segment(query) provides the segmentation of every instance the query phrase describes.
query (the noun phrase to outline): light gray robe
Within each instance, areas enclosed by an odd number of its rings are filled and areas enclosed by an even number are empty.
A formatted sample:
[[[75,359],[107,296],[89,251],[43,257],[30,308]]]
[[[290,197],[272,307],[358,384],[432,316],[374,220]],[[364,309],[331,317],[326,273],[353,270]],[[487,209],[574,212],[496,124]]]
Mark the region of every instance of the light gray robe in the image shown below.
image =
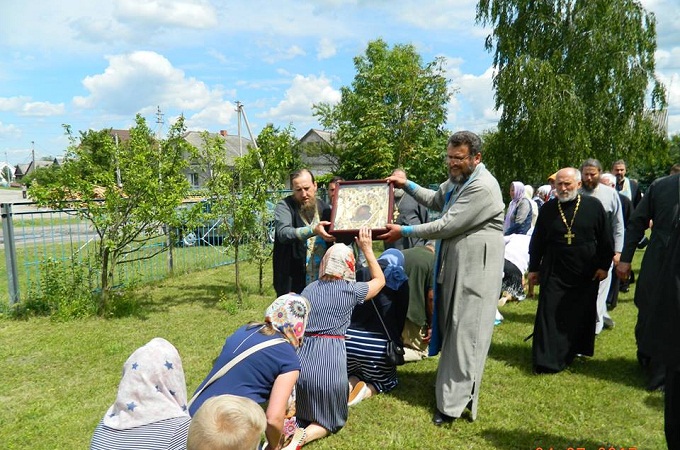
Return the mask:
[[[437,306],[438,325],[441,332],[442,346],[436,381],[436,400],[438,409],[445,414],[454,417],[460,417],[467,405],[471,402],[471,418],[476,419],[479,392],[485,363],[492,336],[496,309],[501,287],[504,257],[503,223],[504,204],[498,183],[491,173],[480,164],[476,175],[468,185],[464,185],[460,194],[452,204],[445,205],[446,195],[455,185],[449,181],[441,184],[437,192],[419,187],[414,190],[406,190],[420,203],[434,210],[442,210],[446,207],[439,219],[422,225],[416,225],[408,230],[411,236],[440,240],[438,282],[440,291]]]

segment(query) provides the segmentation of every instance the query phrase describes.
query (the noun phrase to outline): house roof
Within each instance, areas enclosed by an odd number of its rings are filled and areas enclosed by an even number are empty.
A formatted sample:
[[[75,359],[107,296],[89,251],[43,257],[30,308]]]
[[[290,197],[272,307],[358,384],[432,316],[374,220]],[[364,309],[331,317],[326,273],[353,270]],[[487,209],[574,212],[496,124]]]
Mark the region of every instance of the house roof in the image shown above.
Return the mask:
[[[304,163],[309,166],[316,175],[331,173],[337,165],[337,158],[330,154],[316,151],[308,152],[309,147],[319,147],[332,146],[333,133],[328,131],[315,129],[310,129],[299,141],[301,152],[301,158]]]
[[[325,130],[311,129],[299,140],[300,144],[314,143],[323,142],[329,145],[332,145],[333,133]]]
[[[26,163],[28,164],[17,164],[15,167],[15,174],[22,175],[26,174],[27,171],[30,165],[30,163]]]
[[[118,139],[122,142],[128,141],[130,138],[130,132],[129,130],[117,129],[111,129],[110,135],[115,138],[118,135]]]
[[[234,159],[246,153],[249,145],[252,145],[252,140],[241,136],[240,140],[238,135],[230,135],[225,132],[220,133],[209,133],[209,137],[213,138],[217,136],[224,141],[223,146],[226,150],[229,162],[233,162]],[[203,132],[195,131],[189,131],[183,136],[185,140],[194,146],[199,149],[203,147]]]

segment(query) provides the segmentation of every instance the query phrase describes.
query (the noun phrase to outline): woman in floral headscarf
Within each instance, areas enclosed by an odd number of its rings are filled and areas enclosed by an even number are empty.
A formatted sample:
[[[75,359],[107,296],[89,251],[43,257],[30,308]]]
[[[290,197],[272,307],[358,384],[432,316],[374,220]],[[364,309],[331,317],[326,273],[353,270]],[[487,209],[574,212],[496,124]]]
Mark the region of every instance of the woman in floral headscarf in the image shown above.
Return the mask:
[[[532,212],[531,201],[525,195],[525,186],[522,182],[516,181],[512,181],[510,188],[511,203],[509,203],[504,222],[504,235],[519,234],[526,234],[531,227],[532,217]]]
[[[152,450],[185,450],[190,419],[187,409],[187,398],[185,378],[180,357],[176,348],[166,340],[161,338],[155,338],[132,353],[125,363],[115,402],[110,407],[96,428],[90,446],[91,450],[141,449]]]
[[[285,449],[297,449],[306,443],[338,431],[344,426],[348,413],[347,397],[349,389],[344,338],[354,306],[374,297],[384,285],[385,279],[373,252],[371,230],[361,227],[357,242],[366,259],[372,279],[367,282],[355,282],[355,262],[353,250],[346,245],[336,243],[328,249],[322,261],[318,279],[303,290],[302,295],[309,299],[312,307],[306,334],[305,346],[300,351],[301,370],[296,389],[297,399],[297,422],[302,427],[296,431],[292,441]]]
[[[280,449],[286,433],[285,426],[288,406],[300,371],[300,362],[296,350],[301,347],[310,311],[310,302],[301,295],[291,293],[278,297],[266,310],[264,323],[252,323],[241,327],[228,337],[211,371],[199,386],[190,403],[189,412],[193,416],[206,399],[217,395],[228,394],[249,398],[260,404],[267,402],[266,414],[267,418],[267,427],[265,431],[268,450]],[[282,341],[283,345],[272,345],[254,352],[233,366],[228,372],[211,382],[209,381],[216,373],[233,359],[256,345],[275,340]],[[292,435],[294,428],[289,430]]]

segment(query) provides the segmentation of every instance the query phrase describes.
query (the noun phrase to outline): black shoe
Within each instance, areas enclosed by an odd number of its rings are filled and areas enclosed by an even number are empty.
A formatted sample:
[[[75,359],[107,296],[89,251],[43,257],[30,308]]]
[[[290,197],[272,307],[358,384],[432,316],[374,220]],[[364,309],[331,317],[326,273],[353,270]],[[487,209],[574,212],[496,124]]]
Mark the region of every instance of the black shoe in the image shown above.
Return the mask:
[[[435,426],[440,426],[446,423],[449,423],[453,422],[455,418],[444,414],[437,409],[436,408],[433,416],[432,421]]]
[[[603,317],[603,328],[606,329],[613,329],[615,325],[615,323],[611,318],[607,317]]]

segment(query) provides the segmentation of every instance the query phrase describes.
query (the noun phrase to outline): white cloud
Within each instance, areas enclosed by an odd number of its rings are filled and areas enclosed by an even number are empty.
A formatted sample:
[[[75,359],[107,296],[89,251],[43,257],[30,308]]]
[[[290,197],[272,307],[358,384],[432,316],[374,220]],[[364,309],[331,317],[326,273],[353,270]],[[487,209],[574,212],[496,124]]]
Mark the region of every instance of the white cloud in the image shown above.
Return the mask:
[[[25,104],[23,109],[20,113],[20,115],[25,116],[37,116],[46,117],[58,115],[63,115],[65,112],[65,107],[63,103],[55,104],[48,102],[30,102]]]
[[[236,114],[235,105],[227,101],[222,102],[217,102],[208,106],[200,111],[186,118],[186,125],[188,129],[201,131],[208,130],[214,132],[218,131],[214,128],[219,125],[220,129],[224,129],[231,124],[235,120]]]
[[[22,133],[20,128],[12,124],[5,124],[0,121],[0,138],[11,139],[17,139],[21,137]]]
[[[671,50],[665,49],[658,50],[655,54],[656,69],[663,72],[668,71],[676,71],[680,70],[680,46],[669,49]]]
[[[46,117],[58,115],[63,115],[65,112],[65,107],[63,103],[58,104],[47,102],[41,102],[31,101],[31,97],[21,96],[0,98],[0,111],[8,111],[13,112],[20,116]]]
[[[501,112],[494,110],[494,92],[492,88],[493,67],[489,67],[484,73],[478,75],[463,73],[461,67],[465,61],[459,58],[450,58],[446,67],[447,75],[451,82],[451,86],[458,90],[452,97],[447,109],[448,113],[447,118],[448,127],[453,131],[461,129],[468,129],[472,131],[479,132],[489,129],[496,128]]]
[[[75,39],[92,44],[95,43],[107,43],[113,41],[119,41],[132,40],[134,35],[128,27],[110,18],[90,17],[78,17],[70,21],[70,27],[74,34]]]
[[[312,112],[312,105],[324,102],[335,104],[340,100],[340,92],[331,86],[330,79],[323,75],[318,76],[312,75],[306,77],[302,75],[296,75],[286,92],[283,100],[276,106],[263,113],[258,115],[258,117],[281,123],[288,123],[293,122],[297,125],[299,123],[305,125],[309,124],[315,121]]]
[[[262,59],[269,64],[284,60],[289,60],[299,56],[305,56],[306,52],[302,48],[297,45],[292,45],[286,48],[281,48],[275,45],[270,46],[271,43],[263,45],[270,48]]]
[[[0,97],[0,111],[20,111],[25,103],[30,101],[30,97],[20,96],[13,97],[3,97],[5,98]]]
[[[459,36],[468,36],[485,37],[489,31],[475,24],[475,16],[476,0],[431,0],[424,2],[420,0],[401,0],[398,8],[394,8],[389,4],[389,12],[401,22],[412,25],[423,30],[455,30]]]
[[[191,77],[187,77],[183,71],[176,68],[163,56],[157,53],[148,51],[139,51],[128,54],[107,57],[109,65],[102,74],[88,76],[81,82],[90,95],[74,97],[73,102],[75,106],[88,109],[97,109],[110,113],[124,115],[154,111],[159,104],[162,109],[173,108],[184,112],[203,109],[216,102],[221,101],[222,92],[215,89],[211,90],[203,82]]]
[[[154,24],[158,26],[167,26],[185,28],[205,29],[214,27],[218,24],[216,11],[210,2],[202,0],[146,0],[141,2],[137,0],[118,0],[115,4],[114,12],[115,16],[125,22],[141,22],[147,24]]]
[[[336,55],[337,50],[334,44],[331,39],[324,37],[319,42],[317,49],[317,59],[321,60],[329,58]]]
[[[657,23],[656,31],[657,35],[657,44],[661,47],[669,47],[677,44],[680,40],[680,9],[676,0],[641,0],[642,5],[646,10],[654,13]]]

